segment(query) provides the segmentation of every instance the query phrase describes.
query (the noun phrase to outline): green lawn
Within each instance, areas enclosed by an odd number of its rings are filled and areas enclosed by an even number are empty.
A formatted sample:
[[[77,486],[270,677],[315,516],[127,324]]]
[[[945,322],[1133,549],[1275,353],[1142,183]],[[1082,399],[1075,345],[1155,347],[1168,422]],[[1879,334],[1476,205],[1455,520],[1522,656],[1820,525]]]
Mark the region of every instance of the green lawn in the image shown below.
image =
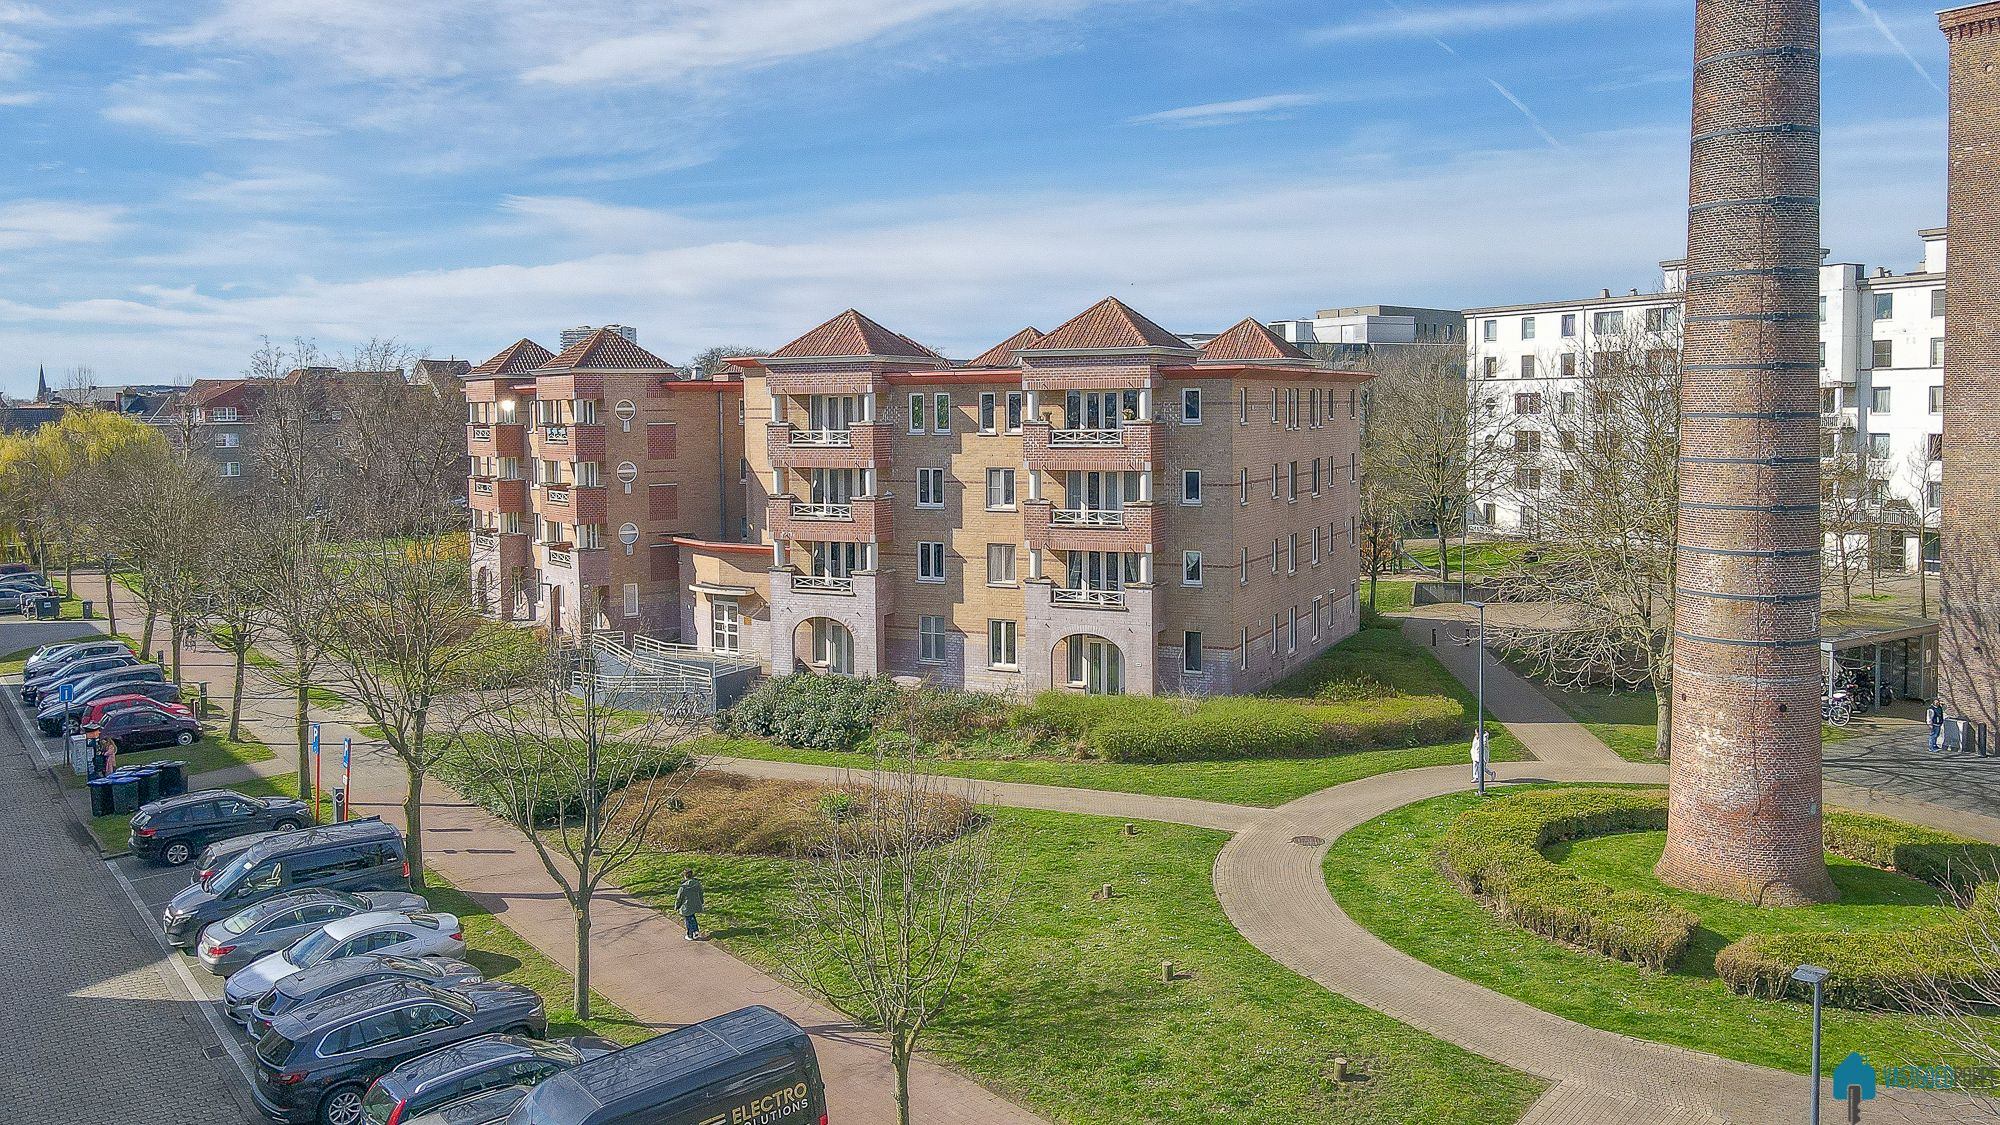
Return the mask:
[[[1452,575],[1456,577],[1462,566],[1468,575],[1485,576],[1511,572],[1518,568],[1521,556],[1534,550],[1534,545],[1516,542],[1475,542],[1464,545],[1455,542],[1449,544],[1448,555]],[[1418,565],[1437,571],[1439,551],[1434,540],[1427,547],[1406,542],[1405,551]]]
[[[1430,964],[1565,1018],[1606,1030],[1683,1046],[1743,1061],[1803,1073],[1810,1059],[1811,1006],[1751,999],[1733,994],[1711,975],[1714,952],[1749,929],[1850,929],[1916,925],[1939,916],[1935,895],[1919,883],[1833,858],[1831,867],[1847,901],[1824,907],[1759,910],[1674,890],[1675,899],[1704,919],[1693,950],[1680,968],[1663,974],[1556,944],[1498,919],[1447,880],[1437,864],[1437,848],[1445,828],[1478,798],[1455,794],[1407,806],[1357,827],[1336,841],[1325,864],[1328,885],[1346,913],[1388,943]],[[1858,1049],[1882,1065],[1927,1061],[1923,1022],[1913,1016],[1826,1010],[1825,1056],[1836,1059]],[[1549,853],[1617,884],[1663,889],[1649,874],[1664,834],[1637,833],[1587,841]]]
[[[1645,763],[1656,763],[1661,760],[1656,753],[1656,695],[1648,689],[1614,691],[1604,688],[1584,690],[1560,690],[1542,683],[1544,694],[1626,760]],[[1846,730],[1828,724],[1823,726],[1823,740],[1829,743],[1841,741],[1849,736]],[[1528,672],[1515,663],[1515,670],[1526,676]]]
[[[659,1033],[593,992],[593,1018],[579,1021],[571,1004],[575,984],[572,974],[548,958],[434,870],[427,870],[425,894],[434,908],[456,915],[464,925],[467,948],[466,958],[491,980],[506,981],[532,989],[544,998],[550,1037],[596,1034],[630,1045]]]
[[[1375,587],[1376,597],[1374,612],[1381,614],[1408,613],[1413,607],[1414,581],[1407,579],[1392,579],[1386,577],[1378,580]],[[1370,585],[1367,579],[1363,578],[1360,588],[1361,602],[1364,609],[1368,607],[1367,601]]]
[[[314,708],[335,709],[346,707],[349,703],[348,699],[338,692],[320,685],[308,685],[307,696],[309,705]],[[253,646],[246,654],[246,666],[268,673],[281,673],[290,667]],[[288,692],[294,689],[285,688]]]
[[[944,1014],[920,1047],[1052,1120],[1072,1125],[1205,1125],[1221,1121],[1389,1125],[1486,1125],[1514,1120],[1541,1091],[1538,1081],[1433,1039],[1328,991],[1276,964],[1237,935],[1215,899],[1210,873],[1225,834],[1148,822],[1131,838],[1118,835],[1119,821],[1003,808],[994,812],[999,869],[1011,873],[1013,898],[1001,922],[966,967],[959,1003]],[[765,967],[774,964],[788,875],[783,861],[649,853],[623,875],[628,889],[668,909],[683,866],[696,866],[706,884],[710,929],[729,950]],[[1339,1086],[1329,1080],[1335,1056],[1351,1058],[1363,1080]],[[1185,975],[1168,985],[1160,981],[1160,963],[1171,959]],[[1118,890],[1107,902],[1092,897],[1103,882]]]

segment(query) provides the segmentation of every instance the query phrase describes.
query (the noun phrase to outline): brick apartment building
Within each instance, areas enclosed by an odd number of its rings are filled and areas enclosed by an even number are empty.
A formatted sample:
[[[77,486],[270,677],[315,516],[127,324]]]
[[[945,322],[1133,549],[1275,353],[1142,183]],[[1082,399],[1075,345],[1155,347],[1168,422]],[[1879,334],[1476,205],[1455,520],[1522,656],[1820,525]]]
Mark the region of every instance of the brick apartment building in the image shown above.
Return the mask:
[[[777,673],[804,667],[862,675],[904,675],[977,690],[1029,693],[1057,686],[1105,693],[1237,693],[1263,687],[1356,629],[1359,374],[1329,370],[1248,319],[1197,348],[1110,298],[1047,334],[1029,329],[958,365],[850,309],[767,356],[736,360],[731,377],[689,381],[638,348],[596,336],[554,359],[525,340],[471,372],[476,578],[498,617],[563,626],[575,604],[540,604],[575,589],[547,560],[552,551],[608,597],[607,626],[755,659]],[[563,485],[617,462],[624,485],[571,520],[552,513],[548,472]],[[568,462],[525,429],[521,401],[542,403],[542,426],[570,425]],[[595,444],[606,412],[629,418],[630,454]],[[619,544],[606,552],[603,528],[617,524]]]

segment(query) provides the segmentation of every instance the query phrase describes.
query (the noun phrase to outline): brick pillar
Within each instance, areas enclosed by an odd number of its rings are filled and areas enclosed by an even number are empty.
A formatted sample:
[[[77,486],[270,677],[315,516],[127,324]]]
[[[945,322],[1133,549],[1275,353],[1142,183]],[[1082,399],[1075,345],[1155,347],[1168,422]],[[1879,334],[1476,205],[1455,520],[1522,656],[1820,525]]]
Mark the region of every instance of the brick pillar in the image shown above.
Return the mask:
[[[1940,694],[1950,714],[1984,726],[1989,747],[2000,737],[2000,3],[1984,3],[1946,11],[1939,17],[1950,49],[1947,310],[1945,371]]]
[[[1816,309],[1819,254],[1819,15],[1816,0],[1697,0],[1682,401],[1679,524],[1668,843],[1657,873],[1673,885],[1748,901],[1779,904],[1825,901],[1836,895],[1824,863],[1820,801],[1819,555],[1820,551]]]

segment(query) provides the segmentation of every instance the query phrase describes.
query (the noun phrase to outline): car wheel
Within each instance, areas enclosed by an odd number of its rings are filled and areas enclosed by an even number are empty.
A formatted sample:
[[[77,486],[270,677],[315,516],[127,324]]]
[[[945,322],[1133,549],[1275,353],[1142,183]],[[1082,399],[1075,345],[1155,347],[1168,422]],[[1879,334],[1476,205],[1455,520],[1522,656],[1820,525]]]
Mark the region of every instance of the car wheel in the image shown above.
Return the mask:
[[[193,848],[187,841],[172,841],[165,846],[161,853],[162,861],[169,866],[180,866],[185,864],[193,858]]]
[[[287,819],[276,822],[272,827],[272,831],[277,832],[287,832],[296,830],[301,826],[295,821]]]
[[[531,1026],[523,1024],[508,1028],[504,1034],[528,1038],[536,1038],[538,1037]]]
[[[323,1125],[359,1125],[362,1119],[363,1088],[354,1084],[336,1088],[321,1100],[319,1112],[319,1122]]]
[[[175,741],[176,745],[183,746],[191,745],[195,740],[194,732],[186,731],[181,731],[176,736]]]

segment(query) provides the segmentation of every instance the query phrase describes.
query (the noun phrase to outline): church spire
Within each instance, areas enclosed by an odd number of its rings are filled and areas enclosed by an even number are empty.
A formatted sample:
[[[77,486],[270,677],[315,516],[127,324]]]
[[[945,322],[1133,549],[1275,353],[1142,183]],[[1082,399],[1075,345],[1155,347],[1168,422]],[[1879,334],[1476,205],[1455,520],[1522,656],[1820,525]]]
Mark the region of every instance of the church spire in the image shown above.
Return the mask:
[[[48,402],[50,391],[46,379],[45,367],[38,364],[38,384],[36,396],[37,403]]]

